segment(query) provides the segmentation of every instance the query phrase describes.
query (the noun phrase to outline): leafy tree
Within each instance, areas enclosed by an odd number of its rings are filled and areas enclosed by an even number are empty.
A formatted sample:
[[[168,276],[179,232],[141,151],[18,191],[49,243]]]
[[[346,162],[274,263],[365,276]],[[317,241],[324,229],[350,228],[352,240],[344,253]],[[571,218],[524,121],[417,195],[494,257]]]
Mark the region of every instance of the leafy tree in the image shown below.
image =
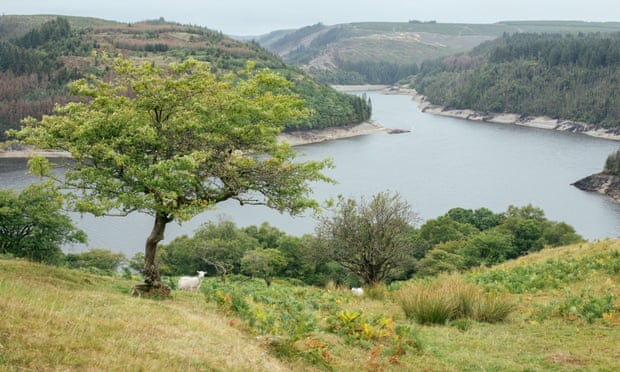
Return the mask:
[[[518,207],[510,205],[504,215],[507,218],[512,218],[533,219],[538,221],[542,221],[546,220],[544,211],[543,210],[532,205],[528,203],[528,205],[522,207]]]
[[[583,241],[583,238],[578,234],[576,232],[574,228],[564,222],[558,222],[548,221],[545,225],[542,238],[544,239],[545,244],[555,247],[567,245]]]
[[[608,173],[613,174],[617,176],[620,176],[620,150],[614,153],[610,154],[607,158],[605,164],[604,171]]]
[[[502,227],[512,233],[513,237],[513,241],[514,249],[506,257],[507,259],[516,258],[530,252],[535,252],[541,250],[544,246],[543,231],[544,233],[544,221],[531,218],[517,218],[513,217],[506,220]]]
[[[275,227],[270,226],[268,222],[264,222],[258,227],[254,225],[249,226],[244,229],[245,233],[254,238],[257,239],[260,244],[263,248],[278,248],[278,240],[286,234]]]
[[[417,275],[426,276],[436,275],[443,272],[457,272],[463,270],[465,267],[465,258],[458,252],[465,242],[460,241],[451,241],[438,244],[429,251],[424,258],[419,261],[417,265]]]
[[[0,254],[9,254],[39,262],[59,264],[64,257],[61,247],[67,243],[86,243],[86,234],[74,226],[71,220],[62,210],[62,195],[47,183],[30,185],[18,194],[11,190],[0,190]]]
[[[256,249],[248,251],[245,253],[241,261],[241,269],[242,273],[252,276],[262,277],[266,281],[267,286],[271,286],[272,276],[287,265],[287,261],[278,249],[269,248],[267,249]]]
[[[238,229],[233,221],[222,220],[217,223],[209,222],[197,229],[193,237],[183,236],[173,239],[169,244],[161,246],[160,260],[162,273],[170,275],[181,275],[195,272],[199,270],[206,271],[211,275],[220,274],[224,280],[228,273],[239,273],[241,260],[245,252],[259,246],[259,241],[245,233],[243,229]]]
[[[153,290],[166,295],[170,290],[162,285],[156,259],[157,244],[163,239],[167,224],[173,221],[185,221],[223,201],[231,199],[243,204],[263,205],[294,214],[318,204],[309,197],[311,181],[330,181],[320,172],[331,163],[327,161],[294,162],[295,152],[287,143],[278,143],[277,138],[285,123],[297,120],[308,115],[302,100],[290,92],[290,83],[282,77],[267,70],[255,71],[251,62],[246,70],[235,74],[215,75],[207,63],[191,59],[162,68],[148,62],[138,63],[119,57],[112,62],[116,77],[109,83],[92,76],[75,82],[70,85],[72,93],[81,97],[83,101],[56,108],[56,116],[46,116],[39,120],[31,118],[24,120],[22,130],[10,134],[41,149],[58,149],[67,151],[73,156],[63,179],[58,180],[68,191],[67,196],[75,210],[101,215],[108,214],[125,215],[132,212],[143,212],[153,216],[154,226],[145,243],[145,283],[134,289],[146,292]],[[36,173],[49,176],[49,163],[39,157],[31,166]]]
[[[503,214],[497,214],[486,208],[479,208],[475,210],[459,208],[453,208],[445,215],[458,222],[462,223],[471,224],[481,231],[494,227],[502,223],[504,219]]]
[[[277,248],[286,260],[287,264],[280,274],[281,276],[300,279],[303,281],[307,281],[308,279],[315,271],[317,264],[313,257],[311,245],[312,244],[311,237],[307,235],[303,237],[285,235],[278,239]]]
[[[360,202],[350,199],[339,197],[334,215],[330,217],[322,217],[317,228],[317,237],[323,241],[326,248],[326,256],[338,263],[348,270],[361,278],[365,283],[372,284],[377,283],[389,277],[401,264],[409,254],[412,248],[412,242],[409,238],[416,217],[412,211],[410,205],[400,197],[398,193],[381,192],[375,195],[370,202],[362,198]]]
[[[419,236],[433,245],[445,242],[459,240],[464,240],[478,233],[479,231],[476,227],[469,223],[465,223],[457,221],[448,216],[441,216],[435,219],[429,220],[420,228]]]
[[[464,258],[465,264],[469,267],[481,265],[486,265],[491,266],[505,261],[511,254],[514,248],[511,235],[503,233],[498,229],[492,229],[484,231],[468,240],[462,247],[459,252]]]

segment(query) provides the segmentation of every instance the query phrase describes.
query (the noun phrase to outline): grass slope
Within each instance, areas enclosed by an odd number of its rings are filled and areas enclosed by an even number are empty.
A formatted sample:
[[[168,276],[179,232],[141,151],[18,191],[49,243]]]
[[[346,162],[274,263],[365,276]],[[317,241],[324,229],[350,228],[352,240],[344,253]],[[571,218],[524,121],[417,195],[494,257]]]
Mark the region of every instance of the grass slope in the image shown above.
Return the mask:
[[[498,267],[457,276],[458,280],[474,280],[484,287],[529,280],[533,285],[506,294],[516,308],[507,321],[493,324],[464,320],[441,326],[424,326],[413,324],[393,300],[404,286],[371,290],[361,299],[352,297],[344,288],[319,289],[276,282],[268,290],[260,281],[244,282],[230,280],[227,289],[233,296],[224,295],[222,285],[213,280],[204,281],[201,294],[175,292],[172,300],[156,301],[130,297],[127,292],[133,283],[123,279],[106,277],[19,261],[0,261],[0,370],[237,370],[242,371],[317,370],[453,371],[476,370],[520,371],[531,370],[569,370],[610,371],[620,369],[620,289],[620,240],[609,240],[542,251]],[[359,336],[373,331],[371,319],[379,319],[380,324],[412,327],[417,347],[405,350],[395,349],[396,338],[376,342]],[[602,316],[589,321],[580,315],[581,305],[561,311],[567,297],[577,298],[579,293],[589,293],[582,300],[609,294],[615,305]],[[286,339],[285,328],[298,333],[283,314],[296,315],[304,322],[318,325],[292,345],[298,351],[284,355],[272,343]],[[340,328],[338,332],[328,331],[336,322],[353,324],[354,314],[361,314],[363,329]],[[515,277],[523,268],[530,269],[521,277]]]
[[[286,371],[292,368],[266,354],[257,341],[228,325],[229,320],[210,309],[200,295],[176,292],[174,300],[154,301],[128,296],[128,290],[133,284],[129,281],[18,261],[0,261],[0,370],[37,370],[176,371],[199,370],[244,371]]]

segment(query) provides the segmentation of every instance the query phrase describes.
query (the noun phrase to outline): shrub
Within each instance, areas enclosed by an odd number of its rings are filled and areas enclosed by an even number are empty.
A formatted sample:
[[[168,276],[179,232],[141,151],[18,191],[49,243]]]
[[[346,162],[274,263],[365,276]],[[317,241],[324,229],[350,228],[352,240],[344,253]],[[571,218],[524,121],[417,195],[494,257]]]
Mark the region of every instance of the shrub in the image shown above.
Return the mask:
[[[616,303],[617,297],[609,287],[600,295],[595,294],[591,289],[587,288],[581,290],[578,294],[566,289],[563,301],[544,306],[540,306],[537,311],[533,314],[538,320],[543,320],[551,317],[555,315],[570,321],[574,321],[580,319],[588,323],[592,323],[597,319],[608,319],[620,309],[620,303]]]
[[[384,282],[379,282],[366,287],[365,292],[368,297],[374,300],[384,300],[387,296],[388,292],[387,287]]]
[[[109,250],[103,249],[91,249],[89,251],[75,254],[67,254],[65,257],[66,264],[71,268],[94,268],[106,271],[115,272],[122,264],[126,262],[126,258],[124,254],[120,253],[114,253]]]

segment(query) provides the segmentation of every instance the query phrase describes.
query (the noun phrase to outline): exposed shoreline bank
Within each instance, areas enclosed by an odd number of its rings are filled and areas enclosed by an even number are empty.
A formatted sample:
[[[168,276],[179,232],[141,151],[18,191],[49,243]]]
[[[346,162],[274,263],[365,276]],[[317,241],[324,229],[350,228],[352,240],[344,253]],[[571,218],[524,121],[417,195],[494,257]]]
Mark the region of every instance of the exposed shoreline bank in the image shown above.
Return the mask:
[[[285,141],[292,146],[298,146],[329,141],[379,133],[399,133],[399,130],[390,130],[371,120],[362,123],[336,127],[331,127],[322,129],[302,131],[283,132],[279,136],[279,141]],[[58,151],[52,151],[14,150],[2,150],[0,147],[0,158],[26,158],[35,155],[42,155],[51,158],[63,158],[70,157],[70,153]],[[344,86],[333,86],[334,89],[344,92],[363,91],[382,91],[390,87],[386,85],[350,85]]]
[[[290,146],[297,146],[323,142],[354,137],[378,133],[389,133],[390,130],[371,120],[361,123],[361,124],[327,128],[314,130],[288,132],[280,134],[278,138],[282,141],[286,141]]]
[[[432,104],[426,101],[426,97],[419,94],[416,90],[396,87],[389,87],[384,90],[384,94],[395,94],[408,95],[412,97],[414,101],[418,102],[418,106],[422,112],[443,116],[457,118],[466,120],[492,123],[517,125],[536,128],[569,132],[582,134],[616,141],[620,141],[620,129],[605,129],[592,124],[568,120],[560,120],[551,118],[544,116],[533,116],[525,114],[484,112],[467,109],[450,109],[443,106]]]
[[[298,146],[335,140],[348,138],[379,133],[389,133],[393,131],[373,121],[367,121],[360,124],[305,131],[297,131],[281,133],[279,136],[279,141],[285,141],[292,146]],[[42,155],[49,158],[66,158],[71,157],[69,153],[61,151],[12,150],[0,150],[0,158],[27,158],[36,155]]]

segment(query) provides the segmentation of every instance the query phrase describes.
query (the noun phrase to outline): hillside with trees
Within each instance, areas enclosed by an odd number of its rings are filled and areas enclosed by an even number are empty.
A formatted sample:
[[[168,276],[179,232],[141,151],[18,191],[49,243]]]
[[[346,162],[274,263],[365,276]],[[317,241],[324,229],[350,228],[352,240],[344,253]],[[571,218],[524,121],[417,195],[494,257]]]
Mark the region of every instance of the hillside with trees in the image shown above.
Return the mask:
[[[604,33],[620,31],[620,23],[614,22],[605,23],[570,21],[515,21],[490,24],[444,24],[433,21],[411,20],[407,22],[365,22],[334,25],[324,25],[320,23],[295,30],[279,30],[257,38],[259,43],[274,53],[278,54],[288,63],[292,63],[301,67],[320,80],[334,84],[394,84],[410,75],[415,75],[424,61],[467,52],[485,41],[493,40],[505,34],[524,33],[582,33],[600,32]]]
[[[536,34],[530,33],[504,34],[500,39],[482,44],[468,53],[430,61],[422,64],[417,75],[410,79],[410,84],[431,103],[457,109],[470,109],[485,112],[506,112],[550,117],[555,119],[579,121],[606,128],[616,128],[620,126],[620,33]]]
[[[155,65],[163,65],[190,57],[210,63],[212,70],[218,73],[232,72],[244,69],[248,60],[254,61],[257,69],[268,68],[295,83],[293,90],[307,101],[307,105],[315,114],[302,121],[289,123],[287,129],[292,130],[315,129],[363,122],[369,118],[371,109],[369,102],[359,97],[340,93],[310,77],[300,69],[288,66],[280,58],[253,42],[236,41],[219,32],[200,27],[167,22],[164,18],[130,24],[119,23],[90,18],[41,16],[5,16],[0,16],[0,141],[4,140],[5,130],[19,127],[20,120],[28,116],[38,118],[51,113],[55,104],[62,105],[74,100],[67,87],[69,82],[91,74],[104,79],[110,79],[110,67],[97,57],[105,53],[112,55],[122,54],[127,58],[151,62]]]

